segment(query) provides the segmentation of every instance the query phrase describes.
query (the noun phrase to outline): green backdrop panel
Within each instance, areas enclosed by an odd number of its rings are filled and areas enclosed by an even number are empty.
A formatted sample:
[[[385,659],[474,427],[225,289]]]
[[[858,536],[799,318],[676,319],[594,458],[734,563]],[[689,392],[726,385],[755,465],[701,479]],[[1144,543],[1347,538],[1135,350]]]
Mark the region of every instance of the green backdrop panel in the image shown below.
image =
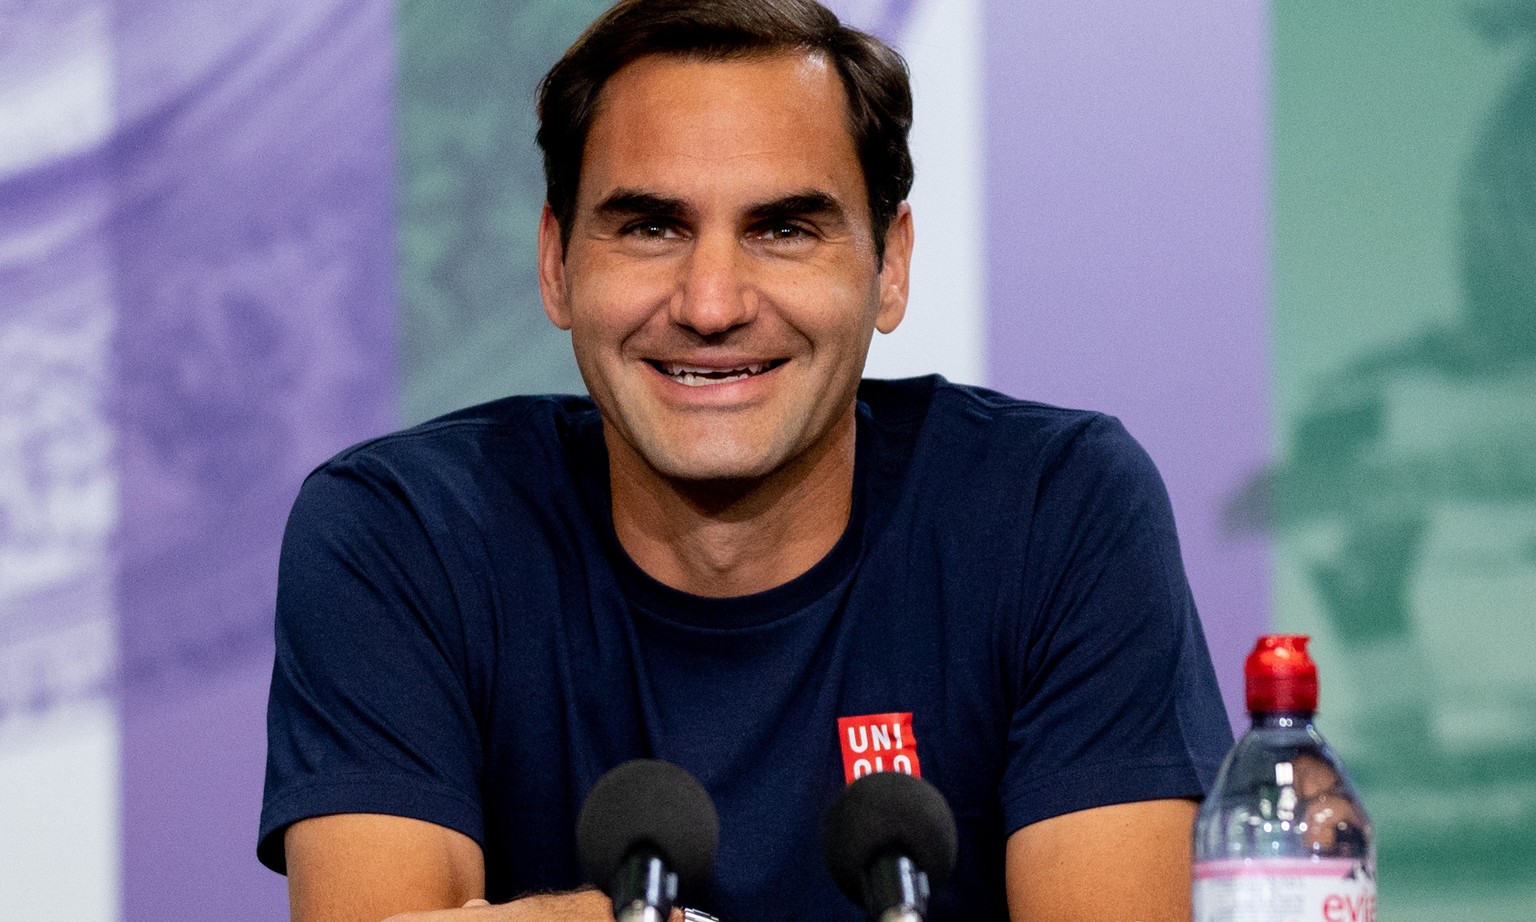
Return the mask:
[[[542,174],[535,136],[534,92],[538,79],[607,3],[600,0],[461,0],[452,4],[407,0],[400,7],[399,229],[404,375],[402,416],[413,423],[465,405],[514,393],[583,391],[566,335],[548,322],[539,302],[535,265],[537,219],[543,199]]]
[[[1283,0],[1275,5],[1274,390],[1278,464],[1272,475],[1277,627],[1315,634],[1324,681],[1320,726],[1354,768],[1379,829],[1383,918],[1399,922],[1449,918],[1536,919],[1536,2]]]

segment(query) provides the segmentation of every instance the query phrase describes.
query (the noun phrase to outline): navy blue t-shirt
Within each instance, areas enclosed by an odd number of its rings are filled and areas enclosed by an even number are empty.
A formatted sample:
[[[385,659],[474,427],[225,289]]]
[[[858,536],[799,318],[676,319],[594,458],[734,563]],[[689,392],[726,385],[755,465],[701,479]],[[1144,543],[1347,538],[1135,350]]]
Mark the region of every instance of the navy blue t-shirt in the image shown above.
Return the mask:
[[[710,887],[688,901],[731,922],[801,918],[862,920],[862,911],[839,893],[821,861],[820,822],[854,770],[911,766],[946,795],[960,825],[960,859],[952,881],[934,894],[932,919],[1006,919],[1003,860],[1007,834],[1035,821],[1096,805],[1203,794],[1232,740],[1180,559],[1167,494],[1149,458],[1113,418],[1022,401],[933,378],[863,383],[858,400],[854,512],[844,536],[820,563],[788,584],[745,598],[700,598],[657,583],[626,557],[613,532],[601,420],[586,398],[518,396],[477,407],[347,450],[309,476],[292,513],[282,552],[260,860],[283,871],[282,830],[317,814],[373,812],[413,817],[458,830],[483,845],[489,900],[581,884],[573,827],[584,797],[605,771],[633,757],[667,758],[698,776],[720,810],[721,843]]]

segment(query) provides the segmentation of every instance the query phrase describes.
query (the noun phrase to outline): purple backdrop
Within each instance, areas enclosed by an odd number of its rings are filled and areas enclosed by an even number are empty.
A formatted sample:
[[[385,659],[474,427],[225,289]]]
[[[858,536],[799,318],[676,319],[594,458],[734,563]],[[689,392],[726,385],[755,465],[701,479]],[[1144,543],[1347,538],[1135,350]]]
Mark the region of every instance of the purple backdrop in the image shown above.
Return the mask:
[[[284,882],[253,859],[264,755],[264,700],[271,663],[271,624],[278,540],[287,509],[304,472],[347,443],[384,430],[394,423],[393,4],[387,0],[291,0],[254,4],[231,0],[118,3],[114,25],[119,132],[112,156],[117,199],[113,227],[121,315],[113,350],[123,515],[118,546],[123,689],[124,917],[131,922],[179,919],[268,920],[286,915]]]
[[[1270,601],[1267,545],[1253,538],[1229,536],[1219,525],[1219,509],[1247,474],[1261,467],[1267,451],[1268,6],[1257,0],[1154,0],[1142,3],[1095,0],[1064,4],[992,0],[987,10],[989,350],[990,383],[1003,390],[1057,403],[1103,409],[1120,417],[1158,462],[1173,498],[1188,568],[1232,716],[1241,715],[1241,662],[1255,635],[1268,626]]]

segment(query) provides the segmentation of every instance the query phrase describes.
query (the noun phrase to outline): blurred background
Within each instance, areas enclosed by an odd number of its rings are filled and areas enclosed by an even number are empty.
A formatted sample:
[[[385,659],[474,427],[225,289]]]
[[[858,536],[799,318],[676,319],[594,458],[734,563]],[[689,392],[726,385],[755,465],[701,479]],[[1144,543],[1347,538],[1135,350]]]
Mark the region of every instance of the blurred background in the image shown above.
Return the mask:
[[[1383,921],[1536,918],[1536,0],[1118,0],[845,0],[832,6],[906,53],[915,76],[918,256],[911,309],[901,329],[875,343],[871,375],[941,373],[1035,399],[1114,412],[1148,448],[1169,482],[1189,571],[1234,723],[1242,727],[1241,660],[1261,630],[1311,632],[1324,679],[1319,724],[1355,772],[1379,827]],[[0,0],[0,918],[94,922],[282,918],[285,882],[255,862],[277,545],[286,511],[305,472],[350,443],[505,393],[580,390],[566,338],[542,316],[532,262],[542,180],[533,140],[533,85],[604,2],[576,0]]]

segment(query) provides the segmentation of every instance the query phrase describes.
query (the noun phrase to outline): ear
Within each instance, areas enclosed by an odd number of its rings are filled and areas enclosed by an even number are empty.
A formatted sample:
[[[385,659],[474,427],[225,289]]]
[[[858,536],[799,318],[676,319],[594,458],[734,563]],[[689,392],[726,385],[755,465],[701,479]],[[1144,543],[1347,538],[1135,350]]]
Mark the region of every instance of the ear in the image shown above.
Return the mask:
[[[914,230],[910,204],[902,202],[887,231],[880,277],[880,305],[876,320],[876,328],[882,333],[892,333],[904,317],[908,299],[911,261],[914,243]]]
[[[539,283],[545,311],[550,320],[561,330],[571,330],[572,322],[564,259],[564,249],[559,224],[548,202],[543,207],[539,226],[538,249]]]

